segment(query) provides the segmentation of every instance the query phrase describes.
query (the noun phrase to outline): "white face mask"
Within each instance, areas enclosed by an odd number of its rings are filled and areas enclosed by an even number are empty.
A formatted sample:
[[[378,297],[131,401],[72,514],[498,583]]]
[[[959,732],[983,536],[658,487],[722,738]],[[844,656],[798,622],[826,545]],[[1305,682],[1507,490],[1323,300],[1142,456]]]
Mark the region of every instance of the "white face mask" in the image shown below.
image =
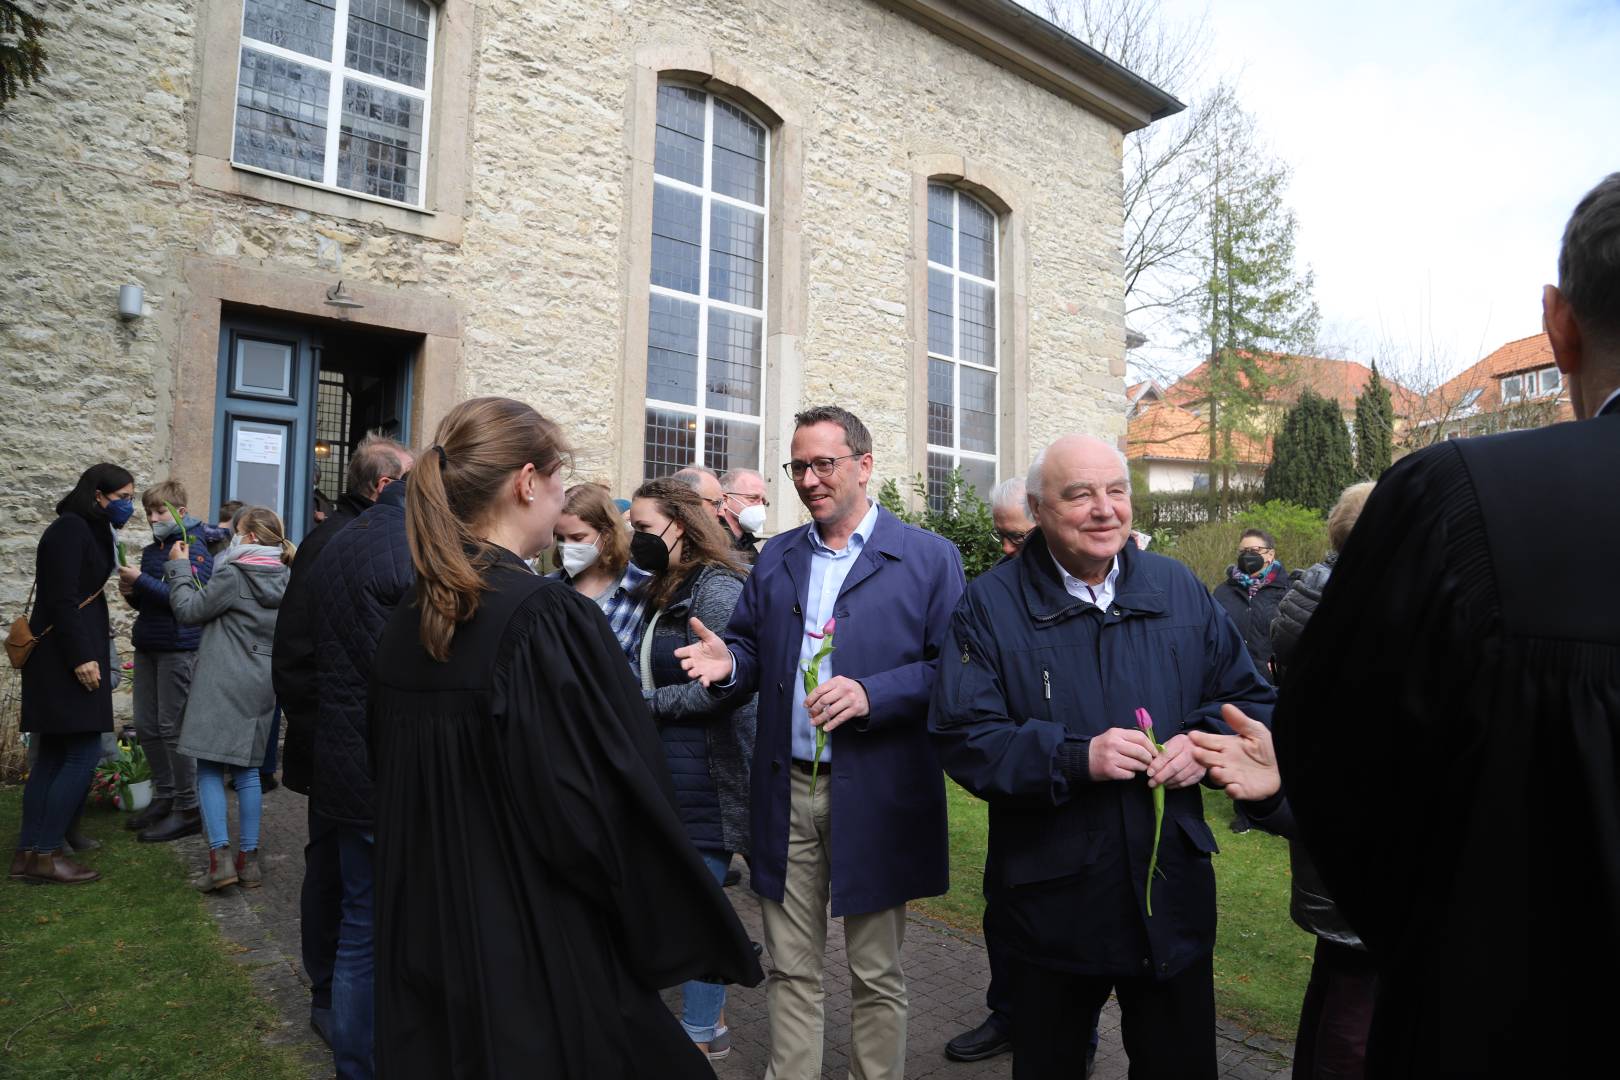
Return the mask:
[[[766,519],[766,509],[760,505],[751,505],[742,510],[737,516],[739,526],[745,533],[757,534],[765,527]]]
[[[228,546],[229,549],[237,549],[247,544],[245,536],[240,533],[233,533]]]
[[[594,544],[558,543],[559,557],[563,568],[570,578],[574,578],[596,562],[599,555],[598,547]]]

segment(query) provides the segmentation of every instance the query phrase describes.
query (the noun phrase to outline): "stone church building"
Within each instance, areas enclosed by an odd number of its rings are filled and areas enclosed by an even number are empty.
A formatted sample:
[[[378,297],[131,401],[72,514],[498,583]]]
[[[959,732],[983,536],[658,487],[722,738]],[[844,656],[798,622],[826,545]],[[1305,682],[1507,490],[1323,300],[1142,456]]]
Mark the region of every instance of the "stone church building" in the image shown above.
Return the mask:
[[[687,463],[760,468],[772,488],[773,528],[800,520],[782,468],[796,409],[832,401],[852,408],[873,428],[878,477],[942,479],[953,466],[981,488],[1026,468],[1033,448],[1064,431],[1123,432],[1125,340],[1120,256],[1122,135],[1180,108],[1173,98],[1009,0],[83,0],[46,6],[51,73],[1,113],[0,435],[5,451],[3,595],[21,600],[39,531],[82,468],[101,459],[130,467],[140,486],[173,474],[203,517],[228,497],[276,506],[303,536],[316,498],[339,494],[348,450],[369,429],[421,445],[453,402],[481,393],[517,396],[560,421],[579,450],[577,470],[622,492]]]

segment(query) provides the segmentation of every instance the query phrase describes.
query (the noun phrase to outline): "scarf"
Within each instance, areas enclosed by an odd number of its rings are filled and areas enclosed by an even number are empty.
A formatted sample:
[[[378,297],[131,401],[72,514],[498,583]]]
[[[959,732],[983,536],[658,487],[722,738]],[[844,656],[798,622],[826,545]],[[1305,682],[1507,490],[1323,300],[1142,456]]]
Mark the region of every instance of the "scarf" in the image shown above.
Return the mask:
[[[1274,559],[1256,575],[1251,576],[1243,573],[1235,565],[1230,568],[1230,575],[1232,580],[1247,589],[1248,596],[1251,600],[1263,586],[1276,580],[1282,569],[1281,564]]]

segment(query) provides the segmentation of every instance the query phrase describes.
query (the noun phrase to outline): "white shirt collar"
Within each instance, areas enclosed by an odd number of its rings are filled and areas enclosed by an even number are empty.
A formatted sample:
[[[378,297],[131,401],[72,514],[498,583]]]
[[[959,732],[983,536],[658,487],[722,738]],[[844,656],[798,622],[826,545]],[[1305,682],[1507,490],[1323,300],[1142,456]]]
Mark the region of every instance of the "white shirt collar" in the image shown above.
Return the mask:
[[[1058,570],[1066,590],[1070,595],[1093,604],[1105,611],[1111,604],[1115,594],[1120,565],[1118,554],[1114,556],[1111,567],[1103,582],[1099,585],[1093,586],[1069,573],[1056,558],[1055,554],[1048,548],[1048,554],[1053,564]]]

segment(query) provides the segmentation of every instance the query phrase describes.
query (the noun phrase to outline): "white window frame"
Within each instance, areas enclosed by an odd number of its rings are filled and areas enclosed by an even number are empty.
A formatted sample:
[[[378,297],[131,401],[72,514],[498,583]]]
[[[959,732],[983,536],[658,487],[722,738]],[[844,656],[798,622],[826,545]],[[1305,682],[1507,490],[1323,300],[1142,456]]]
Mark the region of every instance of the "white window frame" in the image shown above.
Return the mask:
[[[1000,455],[961,449],[961,371],[964,364],[993,375],[994,396],[991,410],[995,421],[994,444],[1000,448],[1003,420],[1001,413],[1002,378],[1001,340],[1003,332],[1000,283],[1002,278],[1000,233],[1003,217],[986,202],[952,185],[929,181],[927,188],[941,187],[952,192],[952,259],[955,266],[947,266],[928,259],[927,270],[939,270],[952,276],[952,356],[933,351],[931,339],[926,354],[929,360],[938,359],[952,364],[952,447],[928,442],[925,453],[949,455],[952,470],[959,469],[963,459],[991,462],[993,469],[992,486],[1000,481]],[[994,367],[961,359],[960,347],[962,316],[961,285],[964,280],[990,287],[996,320],[993,342]],[[991,216],[994,232],[992,243],[994,281],[960,270],[960,204],[963,199],[971,200]],[[926,233],[922,239],[926,249],[928,239]]]
[[[323,180],[318,182],[242,162],[236,156],[238,107],[232,102],[231,164],[234,168],[321,190],[413,210],[425,210],[427,204],[435,54],[440,6],[433,0],[422,0],[432,11],[428,24],[424,88],[420,89],[345,67],[350,0],[336,0],[331,60],[324,60],[246,36],[245,29],[247,2],[242,3],[242,23],[238,28],[238,49],[234,65],[233,94],[241,84],[241,49],[246,49],[326,72],[329,79],[326,140],[323,161]],[[343,87],[346,79],[356,80],[423,101],[423,124],[421,138],[418,203],[404,202],[341,186],[336,181],[342,122]]]
[[[717,95],[703,88],[674,80],[661,80],[659,85],[673,85],[704,93],[703,184],[699,186],[660,174],[654,164],[653,183],[699,197],[701,218],[699,280],[700,293],[694,294],[648,282],[649,300],[652,294],[699,305],[696,350],[696,405],[658,399],[648,394],[643,410],[642,473],[646,480],[646,410],[656,409],[677,413],[695,420],[692,465],[706,466],[706,443],[710,418],[745,423],[758,428],[758,456],[751,462],[728,462],[728,468],[752,468],[763,473],[762,461],[765,450],[765,408],[767,397],[769,323],[768,318],[770,270],[771,126],[737,101],[727,98],[725,102],[759,126],[765,132],[762,201],[757,205],[713,191],[714,112]],[[709,310],[713,308],[760,319],[759,414],[751,415],[709,407],[707,382]],[[761,214],[762,245],[760,304],[757,310],[709,297],[711,205],[716,202]]]
[[[1554,365],[1537,370],[1537,393],[1542,396],[1559,394],[1562,389],[1562,380],[1561,373]],[[1547,382],[1549,375],[1555,381],[1549,386]]]
[[[1501,399],[1503,403],[1521,400],[1525,397],[1523,382],[1523,376],[1518,374],[1504,377],[1501,381]],[[1510,392],[1509,387],[1510,383],[1516,388],[1516,392]]]

